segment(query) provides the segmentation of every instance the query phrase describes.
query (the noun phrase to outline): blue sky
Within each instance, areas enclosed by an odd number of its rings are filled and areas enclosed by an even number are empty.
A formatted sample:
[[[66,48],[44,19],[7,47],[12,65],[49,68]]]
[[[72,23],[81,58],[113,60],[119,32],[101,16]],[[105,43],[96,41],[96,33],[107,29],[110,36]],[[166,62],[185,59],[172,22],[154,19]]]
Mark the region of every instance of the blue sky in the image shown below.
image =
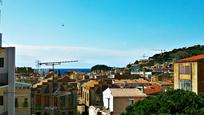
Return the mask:
[[[16,62],[17,66],[28,66],[35,67],[35,60],[48,61],[73,60],[76,59],[80,62],[61,65],[58,67],[79,68],[90,67],[96,64],[106,64],[112,66],[117,66],[122,67],[127,65],[128,63],[133,62],[137,59],[141,59],[143,54],[150,56],[160,52],[151,49],[163,49],[167,50],[199,44],[204,44],[204,0],[3,0],[0,30],[4,36],[4,46],[16,46],[17,51],[16,58]]]

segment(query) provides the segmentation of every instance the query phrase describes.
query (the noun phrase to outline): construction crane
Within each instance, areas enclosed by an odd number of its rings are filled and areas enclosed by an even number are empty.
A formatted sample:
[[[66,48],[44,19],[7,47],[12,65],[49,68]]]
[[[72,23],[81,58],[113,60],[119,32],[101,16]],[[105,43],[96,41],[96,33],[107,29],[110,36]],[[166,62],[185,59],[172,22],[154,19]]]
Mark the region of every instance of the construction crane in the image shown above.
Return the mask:
[[[39,69],[41,65],[52,66],[53,72],[54,70],[54,66],[57,65],[61,65],[63,63],[67,63],[78,62],[78,60],[65,61],[51,62],[41,62],[38,60],[36,60],[37,66]]]
[[[52,83],[52,94],[51,92],[52,103],[50,107],[50,108],[52,111],[52,115],[54,115],[55,108],[54,105],[54,97],[57,96],[63,96],[72,94],[69,92],[65,92],[61,91],[60,92],[58,87],[55,83],[54,74],[54,66],[57,65],[61,65],[63,63],[67,63],[78,62],[78,60],[64,61],[50,62],[41,62],[38,60],[36,60],[37,65],[35,65],[39,68],[41,65],[52,66],[53,73],[52,74],[52,80],[53,78]]]

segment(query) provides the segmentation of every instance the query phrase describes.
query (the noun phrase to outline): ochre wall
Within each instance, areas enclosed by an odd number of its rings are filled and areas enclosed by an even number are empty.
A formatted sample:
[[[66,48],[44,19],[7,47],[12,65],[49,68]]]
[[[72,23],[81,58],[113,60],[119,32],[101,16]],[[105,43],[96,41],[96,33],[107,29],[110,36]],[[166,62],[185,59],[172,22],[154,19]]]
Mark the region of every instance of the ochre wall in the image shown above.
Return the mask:
[[[179,77],[178,72],[179,74],[179,65],[180,64],[176,63],[174,65],[174,89],[179,89]]]
[[[192,62],[192,91],[196,93],[198,93],[198,63],[196,62]]]
[[[192,91],[196,93],[198,92],[198,63],[196,62],[187,62],[183,63],[175,63],[174,66],[174,89],[180,89],[179,82],[180,79],[183,79],[190,80],[191,78],[192,82]],[[192,73],[188,75],[179,75],[179,64],[182,64],[184,66],[191,65],[192,67]]]

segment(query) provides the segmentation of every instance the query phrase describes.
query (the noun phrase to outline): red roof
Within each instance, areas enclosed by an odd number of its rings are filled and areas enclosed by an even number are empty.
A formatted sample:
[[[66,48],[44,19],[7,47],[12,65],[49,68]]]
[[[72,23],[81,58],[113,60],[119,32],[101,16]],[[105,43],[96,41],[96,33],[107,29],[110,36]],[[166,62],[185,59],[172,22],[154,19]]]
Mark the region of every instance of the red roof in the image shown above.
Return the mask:
[[[144,92],[148,95],[156,94],[162,92],[163,91],[160,85],[155,83],[156,84],[152,84],[152,86],[149,86],[144,89]]]
[[[177,61],[178,62],[188,62],[199,61],[204,60],[204,54],[199,55],[195,56],[194,56],[187,58],[182,59]]]

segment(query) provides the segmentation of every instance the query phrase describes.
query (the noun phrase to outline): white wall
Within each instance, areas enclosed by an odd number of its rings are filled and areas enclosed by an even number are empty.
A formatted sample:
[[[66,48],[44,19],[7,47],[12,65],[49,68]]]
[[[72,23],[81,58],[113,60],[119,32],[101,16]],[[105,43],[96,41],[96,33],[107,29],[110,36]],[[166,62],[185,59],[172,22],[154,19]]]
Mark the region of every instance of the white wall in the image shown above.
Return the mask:
[[[131,72],[132,75],[136,74],[140,75],[144,75],[144,72]],[[145,72],[145,77],[147,77],[153,74],[151,73],[153,72]]]
[[[110,108],[109,106],[110,112],[113,112],[113,96],[111,95],[111,91],[108,87],[107,89],[103,91],[103,104],[105,105],[103,105],[107,110],[108,106],[108,98],[110,99],[109,103],[110,102],[109,104]]]
[[[89,110],[89,115],[97,115],[97,113],[99,110],[98,108],[97,110],[94,106],[90,106],[88,112]]]

